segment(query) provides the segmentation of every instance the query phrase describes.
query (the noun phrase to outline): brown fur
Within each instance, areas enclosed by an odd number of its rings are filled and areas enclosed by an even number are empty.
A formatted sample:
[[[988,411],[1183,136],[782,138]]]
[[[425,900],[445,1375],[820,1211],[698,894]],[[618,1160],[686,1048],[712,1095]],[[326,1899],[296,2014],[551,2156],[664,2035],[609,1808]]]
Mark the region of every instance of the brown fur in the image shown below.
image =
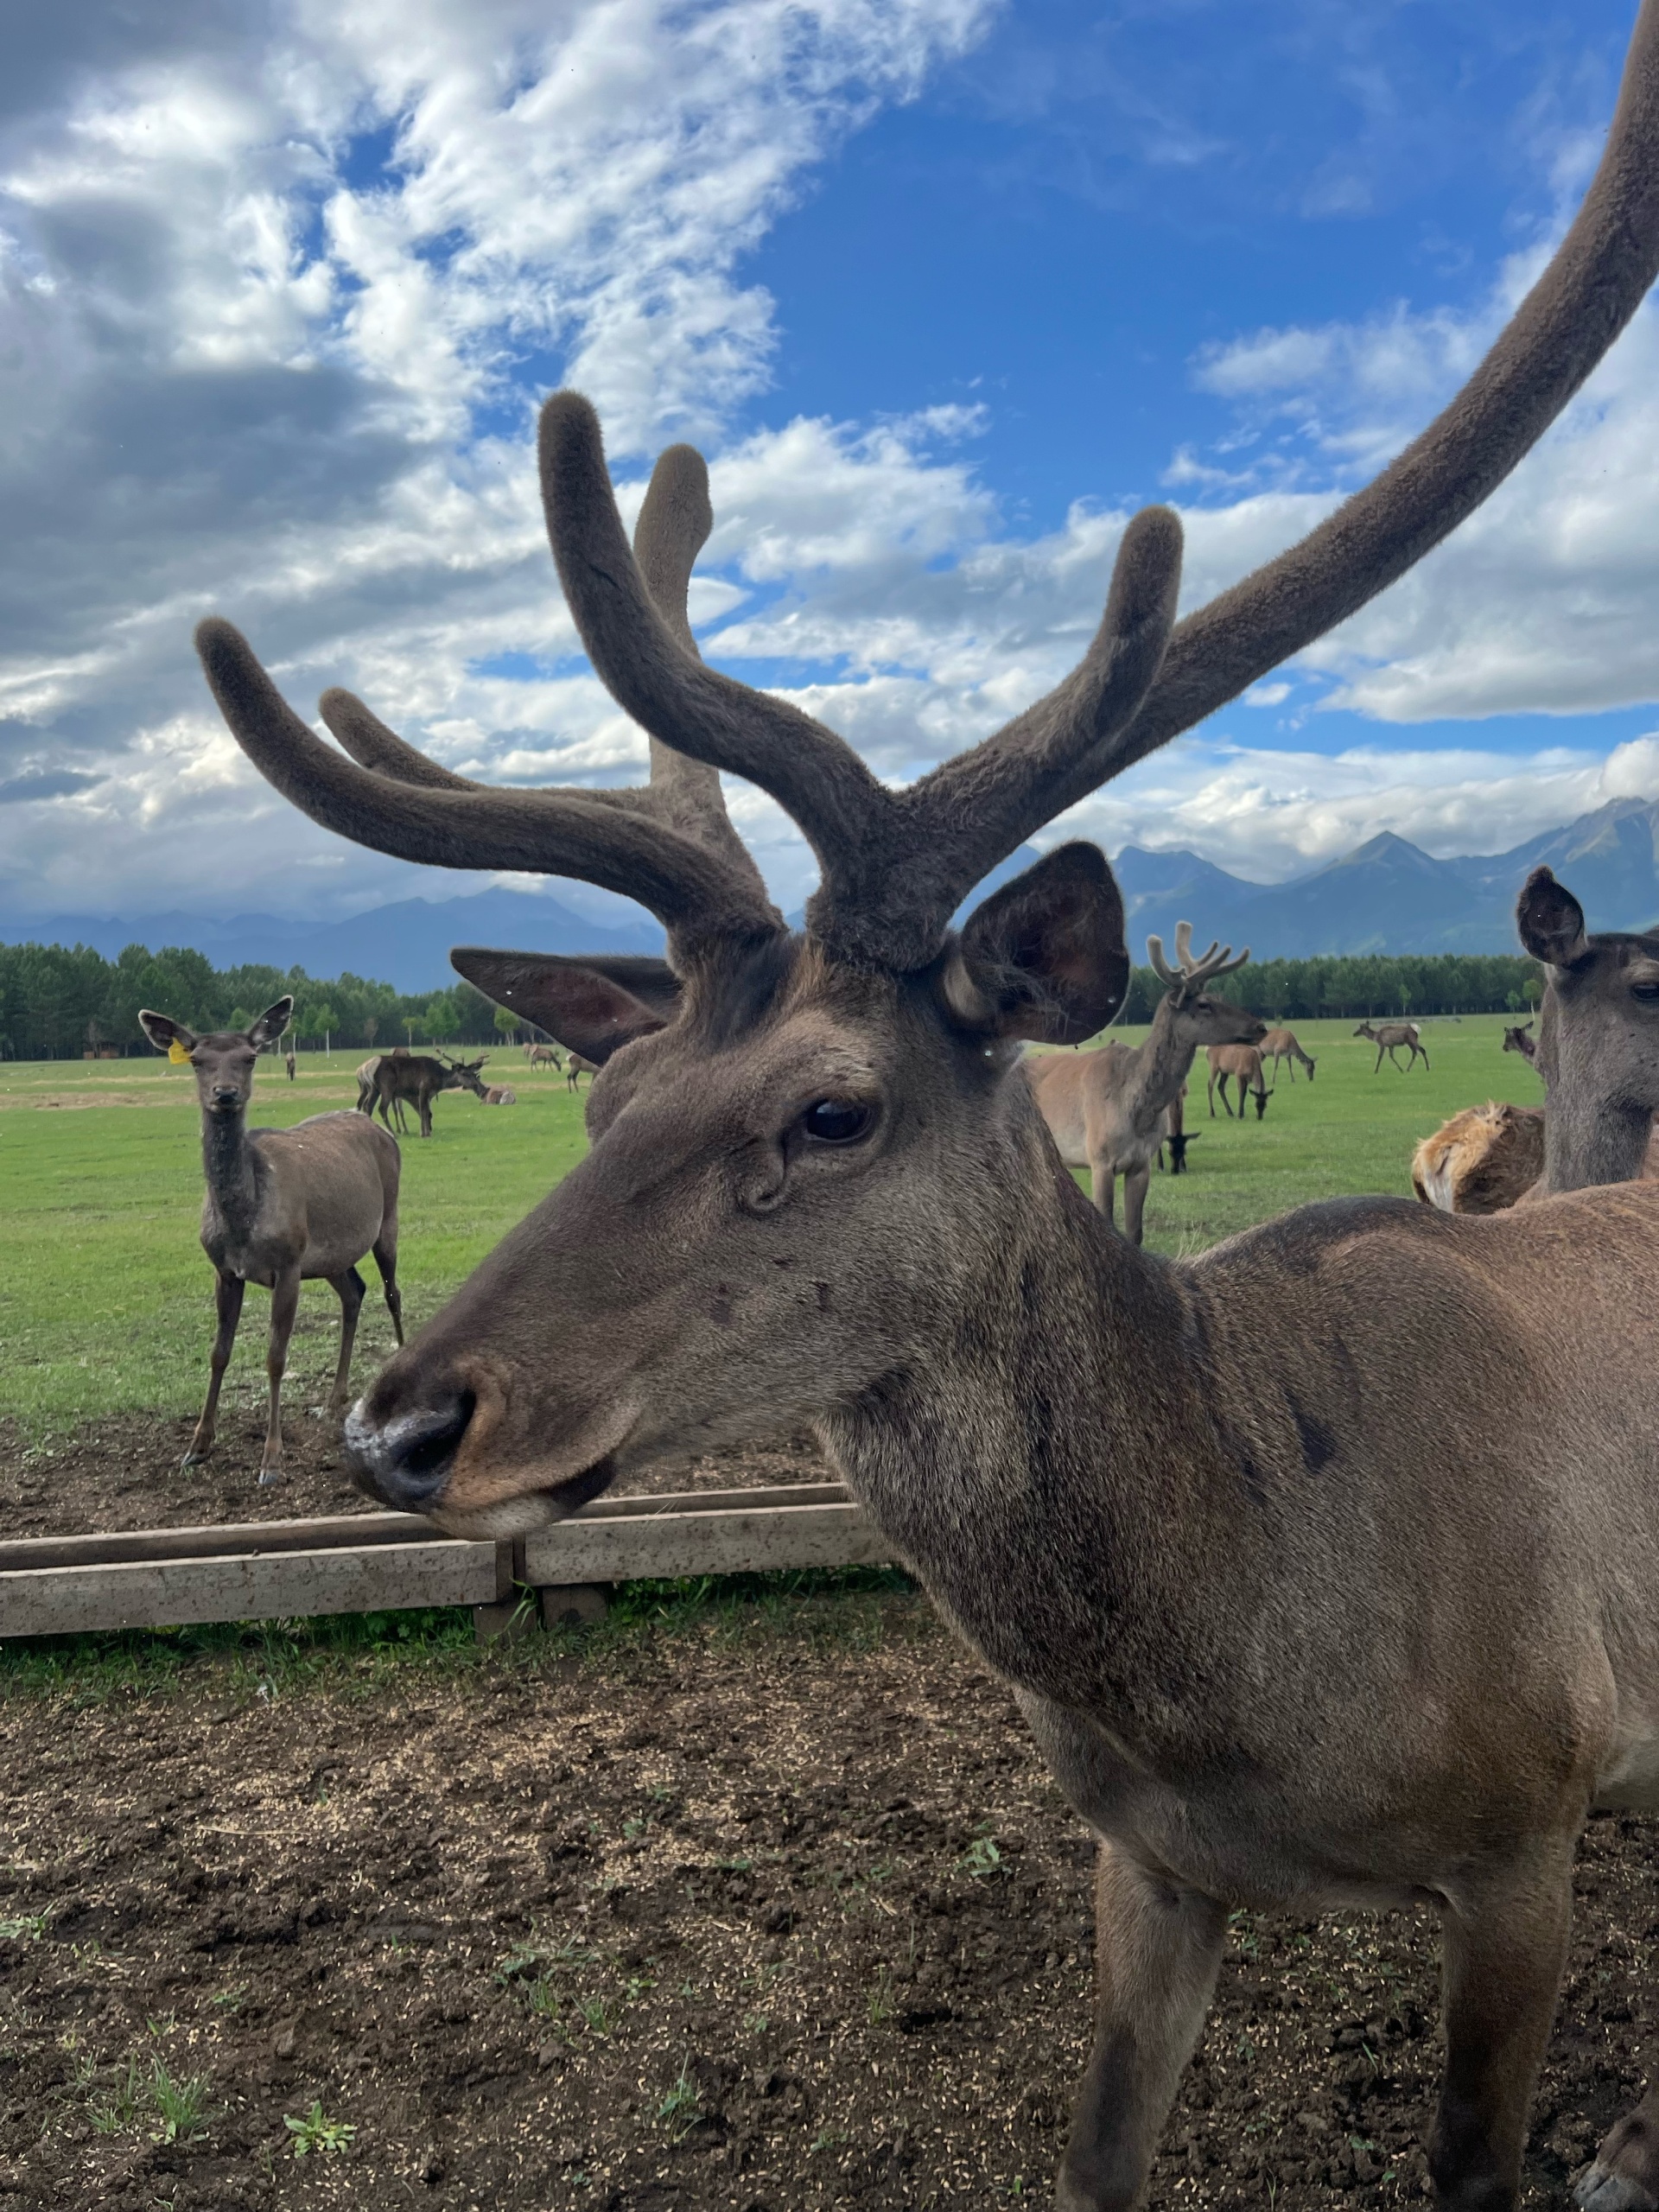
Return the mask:
[[[1115,1179],[1123,1178],[1125,1233],[1137,1245],[1142,1239],[1144,1207],[1153,1160],[1169,1129],[1168,1114],[1183,1090],[1198,1046],[1215,1039],[1249,1039],[1262,1033],[1258,1019],[1203,987],[1207,979],[1239,965],[1213,947],[1202,963],[1191,958],[1189,926],[1183,922],[1176,933],[1181,972],[1169,970],[1158,945],[1153,964],[1174,982],[1159,1003],[1147,1038],[1137,1048],[1114,1042],[1088,1052],[1031,1055],[1024,1062],[1026,1075],[1049,1130],[1066,1165],[1090,1168],[1094,1201],[1109,1224],[1113,1220]]]
[[[1489,1215],[1515,1205],[1542,1173],[1544,1152],[1544,1109],[1490,1102],[1459,1111],[1418,1146],[1412,1160],[1412,1181],[1419,1200],[1448,1212]]]
[[[1445,1929],[1446,2063],[1429,2166],[1443,2206],[1504,2212],[1516,2202],[1528,2107],[1566,1955],[1573,1848],[1591,1806],[1659,1807],[1659,1539],[1652,1444],[1659,1347],[1659,1186],[1628,1183],[1480,1220],[1383,1198],[1309,1207],[1177,1265],[1111,1235],[1056,1158],[1016,1047],[1093,1035],[1125,988],[1121,901],[1098,854],[1064,846],[947,930],[960,891],[1055,813],[1221,703],[1401,575],[1503,480],[1605,353],[1659,268],[1659,0],[1646,0],[1603,165],[1557,256],[1461,394],[1382,474],[1300,543],[1166,635],[1176,579],[1172,518],[1131,527],[1102,632],[1080,670],[1007,730],[906,791],[887,791],[829,731],[699,664],[620,532],[591,409],[566,394],[543,412],[543,482],[565,595],[601,680],[658,741],[780,797],[824,863],[802,945],[738,881],[717,831],[666,821],[660,798],[479,791],[333,709],[356,767],[314,739],[226,625],[199,633],[210,681],[249,756],[304,809],[363,842],[441,865],[566,870],[645,899],[668,924],[676,1002],[659,1008],[600,963],[501,968],[502,999],[553,1032],[572,992],[605,1057],[588,1103],[592,1150],[373,1385],[346,1431],[365,1486],[459,1531],[506,1536],[553,1522],[624,1471],[804,1422],[966,1638],[1011,1681],[1060,1784],[1101,1839],[1096,2036],[1056,2190],[1058,2212],[1124,2212],[1134,2204],[1218,1969],[1229,1908],[1429,1904]],[[1639,2145],[1624,2206],[1651,2202]]]
[[[1630,1179],[1641,1173],[1659,1103],[1659,932],[1587,934],[1582,907],[1546,868],[1530,875],[1518,901],[1517,926],[1527,950],[1545,964],[1548,981],[1541,1009],[1535,1066],[1545,1083],[1547,1108],[1545,1183],[1553,1192]]]
[[[1306,1069],[1309,1080],[1313,1080],[1316,1067],[1316,1060],[1306,1053],[1294,1033],[1287,1027],[1271,1028],[1262,1041],[1261,1052],[1264,1063],[1270,1060],[1274,1063],[1275,1088],[1279,1063],[1288,1059],[1291,1083],[1294,1084],[1296,1066],[1299,1062]]]
[[[400,1157],[395,1141],[352,1111],[309,1117],[287,1130],[248,1130],[245,1120],[257,1052],[285,1028],[293,1001],[279,1000],[248,1032],[198,1035],[164,1014],[142,1009],[138,1020],[157,1050],[176,1045],[189,1055],[200,1104],[206,1189],[200,1239],[216,1271],[217,1325],[207,1395],[184,1465],[205,1458],[213,1445],[219,1389],[231,1357],[246,1282],[272,1290],[268,1358],[269,1415],[259,1479],[264,1484],[279,1478],[283,1457],[279,1395],[302,1280],[327,1279],[341,1300],[341,1339],[331,1406],[337,1413],[346,1402],[356,1325],[365,1287],[355,1263],[372,1250],[399,1344],[404,1341],[396,1275]]]
[[[1237,1119],[1244,1120],[1247,1098],[1254,1097],[1258,1122],[1264,1117],[1268,1095],[1263,1078],[1262,1052],[1253,1045],[1211,1045],[1208,1050],[1210,1117],[1215,1118],[1215,1101],[1218,1089],[1224,1113],[1232,1118],[1232,1108],[1228,1104],[1226,1086],[1230,1077],[1236,1083],[1238,1099]]]
[[[372,1069],[370,1104],[365,1105],[362,1090],[363,1069],[359,1070],[359,1109],[366,1113],[377,1112],[389,1130],[391,1126],[388,1108],[397,1112],[399,1128],[405,1127],[402,1109],[406,1103],[416,1107],[421,1137],[429,1138],[433,1135],[432,1101],[439,1093],[463,1088],[482,1097],[485,1088],[478,1073],[487,1056],[461,1063],[444,1057],[393,1053],[363,1065]]]
[[[1408,1048],[1408,1057],[1404,1071],[1408,1071],[1417,1057],[1422,1057],[1427,1071],[1430,1065],[1428,1053],[1421,1042],[1421,1033],[1416,1025],[1411,1022],[1376,1025],[1366,1022],[1359,1024],[1353,1034],[1376,1043],[1377,1053],[1374,1073],[1378,1072],[1385,1053],[1396,1069],[1401,1065],[1395,1056],[1401,1047]]]

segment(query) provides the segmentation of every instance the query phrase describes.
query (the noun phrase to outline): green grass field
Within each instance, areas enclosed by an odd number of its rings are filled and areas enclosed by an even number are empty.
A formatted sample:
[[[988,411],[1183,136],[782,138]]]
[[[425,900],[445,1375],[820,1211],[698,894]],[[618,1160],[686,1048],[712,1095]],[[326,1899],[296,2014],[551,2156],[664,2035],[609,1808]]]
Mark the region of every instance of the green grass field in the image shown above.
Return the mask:
[[[6,1234],[0,1281],[0,1412],[41,1433],[116,1411],[192,1408],[202,1386],[212,1328],[212,1274],[196,1239],[200,1190],[197,1111],[191,1075],[159,1059],[108,1063],[24,1063],[0,1065],[0,1213]],[[1320,1064],[1314,1084],[1282,1076],[1264,1122],[1208,1119],[1202,1054],[1195,1065],[1187,1127],[1200,1131],[1183,1179],[1154,1175],[1147,1212],[1148,1242],[1157,1250],[1188,1252],[1308,1199],[1370,1192],[1409,1194],[1408,1160],[1414,1143],[1457,1108],[1491,1096],[1537,1103],[1541,1088],[1526,1065],[1500,1050],[1503,1017],[1424,1021],[1432,1071],[1370,1073],[1375,1051],[1344,1022],[1298,1025],[1298,1035]],[[407,1324],[418,1327],[493,1245],[582,1154],[582,1110],[558,1076],[531,1075],[515,1053],[498,1052],[490,1072],[516,1087],[518,1106],[491,1110],[467,1094],[445,1094],[435,1103],[435,1139],[404,1142],[400,1263]],[[302,1056],[299,1080],[289,1086],[275,1064],[261,1068],[253,1120],[271,1127],[354,1102],[358,1052]],[[307,1285],[291,1357],[296,1397],[331,1376],[338,1304],[326,1285]],[[253,1294],[226,1388],[232,1404],[263,1396],[264,1299]],[[359,1344],[359,1376],[390,1351],[392,1338],[371,1265]]]

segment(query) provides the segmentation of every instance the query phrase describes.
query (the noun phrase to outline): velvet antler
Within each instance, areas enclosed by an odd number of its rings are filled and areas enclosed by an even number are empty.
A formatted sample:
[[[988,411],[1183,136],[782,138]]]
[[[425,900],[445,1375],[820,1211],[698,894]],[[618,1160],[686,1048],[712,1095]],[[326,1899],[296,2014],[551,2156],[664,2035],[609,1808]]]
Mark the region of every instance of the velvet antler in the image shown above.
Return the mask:
[[[321,712],[350,760],[325,746],[287,706],[238,632],[225,621],[207,620],[197,630],[197,647],[220,709],[245,751],[283,794],[327,827],[381,850],[427,864],[569,874],[638,899],[658,916],[683,953],[706,940],[760,938],[783,930],[752,859],[729,822],[715,770],[652,741],[650,783],[607,791],[579,787],[520,790],[483,785],[454,774],[408,745],[348,690],[325,692]],[[704,464],[690,447],[675,446],[660,456],[635,531],[637,559],[681,652],[696,653],[686,612],[686,592],[695,557],[713,524]]]
[[[1208,982],[1221,976],[1237,970],[1249,962],[1251,954],[1248,947],[1235,959],[1230,945],[1223,948],[1216,939],[1203,955],[1194,957],[1192,949],[1192,924],[1184,920],[1177,922],[1175,935],[1176,967],[1172,969],[1166,957],[1161,938],[1154,933],[1147,937],[1148,961],[1160,981],[1176,994],[1178,1003],[1185,1003],[1201,992]]]

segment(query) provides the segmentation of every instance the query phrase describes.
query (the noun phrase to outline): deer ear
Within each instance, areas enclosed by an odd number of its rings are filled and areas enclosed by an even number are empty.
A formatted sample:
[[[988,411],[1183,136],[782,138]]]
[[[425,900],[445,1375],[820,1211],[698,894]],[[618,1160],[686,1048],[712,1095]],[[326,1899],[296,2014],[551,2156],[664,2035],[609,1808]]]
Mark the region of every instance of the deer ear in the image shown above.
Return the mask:
[[[288,1027],[294,1004],[293,996],[285,995],[266,1009],[251,1026],[246,1033],[249,1041],[257,1050],[281,1037]]]
[[[1546,964],[1562,969],[1573,966],[1588,950],[1583,910],[1573,895],[1556,880],[1549,868],[1541,866],[1528,877],[1517,904],[1516,920],[1519,935],[1529,953]]]
[[[139,1009],[137,1018],[145,1035],[157,1050],[166,1052],[175,1043],[187,1053],[193,1050],[198,1041],[196,1033],[166,1015],[146,1009]]]
[[[1058,1044],[1079,1043],[1105,1026],[1122,1007],[1131,979],[1122,898],[1103,855],[1093,845],[1077,842],[1059,848],[987,899],[970,916],[945,965],[942,981],[947,1005],[961,1026],[983,1033]]]
[[[451,965],[486,997],[550,1033],[560,1045],[601,1065],[626,1042],[665,1027],[677,1009],[682,985],[664,962],[647,958],[599,956],[586,959],[462,946],[451,951]]]

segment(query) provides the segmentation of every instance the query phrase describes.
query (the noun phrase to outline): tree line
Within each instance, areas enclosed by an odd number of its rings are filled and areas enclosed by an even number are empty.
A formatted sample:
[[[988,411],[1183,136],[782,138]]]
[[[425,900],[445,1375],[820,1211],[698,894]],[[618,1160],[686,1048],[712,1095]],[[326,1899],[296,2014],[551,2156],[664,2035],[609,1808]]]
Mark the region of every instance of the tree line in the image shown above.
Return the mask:
[[[1277,1023],[1322,1018],[1408,1018],[1434,1014],[1509,1012],[1519,1015],[1532,1012],[1542,990],[1537,963],[1522,955],[1344,955],[1253,962],[1209,987],[1217,994]],[[1150,968],[1136,968],[1122,1019],[1130,1023],[1150,1021],[1164,988]]]
[[[314,978],[301,969],[250,963],[219,971],[200,952],[175,946],[154,952],[135,943],[111,962],[90,947],[27,944],[0,946],[0,1057],[32,1059],[79,1058],[89,1051],[151,1052],[136,1020],[140,1006],[164,1012],[199,1032],[247,1027],[261,1010],[288,993],[296,998],[293,1032],[302,1049],[333,1042],[347,1047],[489,1041],[514,1024],[473,987],[459,979],[448,988],[412,995],[349,973],[327,980]]]
[[[19,1058],[74,1058],[103,1049],[149,1052],[136,1019],[141,1005],[163,1011],[199,1031],[245,1027],[264,1007],[289,992],[296,999],[294,1030],[301,1046],[335,1041],[346,1048],[489,1041],[516,1025],[465,981],[426,994],[400,995],[391,986],[346,973],[333,979],[314,979],[303,970],[251,963],[219,971],[194,950],[130,945],[111,962],[89,947],[29,944],[0,946],[0,1056]],[[1274,1021],[1531,1010],[1542,988],[1535,963],[1517,955],[1398,956],[1363,955],[1255,962],[1211,988]],[[1163,988],[1150,968],[1136,968],[1122,1020],[1132,1023],[1149,1021]]]

